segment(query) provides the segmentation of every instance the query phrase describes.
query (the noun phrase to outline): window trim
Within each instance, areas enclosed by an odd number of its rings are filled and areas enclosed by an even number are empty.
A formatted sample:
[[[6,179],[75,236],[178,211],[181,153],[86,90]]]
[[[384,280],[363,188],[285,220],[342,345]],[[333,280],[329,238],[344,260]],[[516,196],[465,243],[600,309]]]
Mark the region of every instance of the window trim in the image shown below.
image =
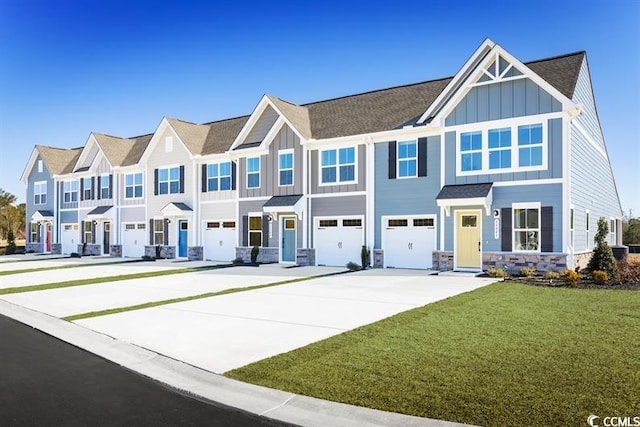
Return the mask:
[[[44,181],[37,181],[33,183],[34,199],[34,205],[45,205],[47,204],[48,194],[47,182],[46,180]],[[44,192],[36,192],[36,189],[41,186],[42,186],[44,190]],[[40,200],[39,202],[35,201],[37,196],[40,196]],[[42,197],[42,196],[44,195],[44,201]]]
[[[84,223],[82,233],[82,243],[91,244],[96,244],[93,240],[94,226],[93,221],[89,220],[88,221],[84,221]],[[88,229],[87,231],[87,227],[88,225]],[[88,237],[87,235],[88,232]]]
[[[30,225],[30,242],[33,243],[40,243],[41,236],[39,224],[38,222],[31,222]]]
[[[512,127],[506,126],[508,127],[492,128],[487,129],[487,144],[488,166],[489,170],[493,170],[499,173],[504,170],[507,170],[513,168],[514,153],[513,138],[513,131]],[[502,146],[491,148],[489,145],[489,136],[490,132],[494,131],[501,132],[506,130],[510,131],[509,132],[510,140],[510,144],[506,147]],[[510,168],[501,167],[492,169],[490,157],[493,152],[499,152],[506,151],[508,150],[510,154]]]
[[[83,177],[79,179],[83,180],[82,181],[82,185],[83,189],[82,194],[82,200],[89,200],[93,199],[93,191],[92,181],[93,183],[92,177]],[[88,191],[89,195],[87,197],[87,193]],[[87,182],[88,180],[88,184],[87,186]]]
[[[158,173],[158,177],[157,188],[158,196],[176,194],[180,194],[180,165],[171,165],[169,166],[157,167]],[[170,175],[170,169],[178,169],[178,176],[177,180],[171,180]],[[167,181],[162,181],[160,177],[160,172],[167,169]],[[171,182],[178,182],[178,188],[176,192],[171,192]],[[167,182],[167,193],[161,192],[161,182]]]
[[[560,113],[549,113],[540,115],[498,120],[483,122],[479,122],[447,127],[444,132],[455,131],[456,135],[455,140],[455,150],[456,176],[468,176],[524,172],[548,170],[549,140],[548,130],[549,120],[561,117]],[[518,127],[528,125],[541,125],[542,129],[542,164],[538,166],[519,166],[519,148],[528,146],[518,146]],[[506,128],[511,128],[511,168],[489,169],[489,157],[488,136],[489,130],[496,130]],[[470,132],[481,132],[482,138],[482,146],[480,151],[482,154],[482,166],[480,170],[466,171],[462,171],[461,153],[461,134]]]
[[[320,187],[331,186],[358,184],[358,145],[346,145],[344,146],[332,147],[318,150],[318,186]],[[354,179],[347,181],[341,181],[339,171],[340,166],[349,166],[353,164],[354,170]],[[336,161],[335,165],[322,167],[322,153],[328,151],[336,151]],[[339,151],[343,149],[351,149],[354,151],[354,162],[350,163],[340,164]],[[323,182],[322,177],[322,172],[324,168],[336,168],[336,182]]]
[[[616,218],[610,216],[609,221],[609,227],[610,245],[615,246],[617,243],[617,222]]]
[[[261,156],[253,156],[245,158],[246,174],[246,181],[245,183],[246,189],[250,190],[261,189]],[[258,167],[257,171],[249,171],[249,160],[253,159],[258,159]],[[257,174],[258,178],[258,185],[249,187],[249,175],[253,174]]]
[[[251,233],[259,233],[260,237],[259,241],[260,241],[259,247],[263,247],[263,214],[259,213],[249,213],[247,216],[247,244],[249,248],[255,246],[251,244]],[[251,229],[251,218],[258,218],[260,221],[260,225],[259,229]]]
[[[164,218],[161,219],[157,218],[153,218],[153,232],[154,240],[152,244],[153,246],[157,246],[158,245],[163,246],[164,244],[164,240],[165,234],[168,230],[165,230],[165,222]],[[161,225],[161,231],[157,230],[156,226],[159,222]],[[158,235],[160,235],[160,243],[156,243],[158,242]]]
[[[278,163],[278,187],[289,187],[294,186],[295,180],[295,156],[294,149],[284,149],[278,151],[278,157],[277,155]],[[291,168],[282,169],[280,164],[281,156],[291,154]],[[291,184],[281,184],[281,172],[291,171]]]
[[[78,203],[78,194],[79,188],[77,180],[68,180],[63,182],[63,187],[62,204]],[[71,187],[75,183],[76,185],[75,191],[71,188],[65,188],[68,186]],[[67,202],[67,195],[69,195],[69,199]],[[73,196],[75,192],[75,201]]]
[[[206,164],[207,180],[207,192],[216,192],[231,191],[233,186],[232,171],[232,163],[229,159],[228,161],[223,161],[208,163]],[[229,164],[229,175],[221,175],[221,164]],[[229,189],[221,189],[221,180],[224,178],[229,178]],[[217,176],[211,176],[209,172],[209,166],[217,165]],[[213,180],[217,181],[217,189],[210,189],[210,181],[215,181]]]
[[[145,177],[143,172],[133,172],[124,175],[124,199],[130,200],[137,199],[144,199],[144,181]],[[141,187],[141,196],[137,197],[135,195],[135,188],[139,186]],[[141,184],[135,184],[135,175],[141,175]],[[132,187],[132,197],[127,197],[127,188]],[[128,176],[132,176],[132,185],[127,185],[126,181]]]
[[[109,199],[110,188],[109,183],[109,174],[100,174],[98,178],[98,188],[100,195],[100,199]],[[106,177],[106,187],[103,187],[103,179],[105,179]],[[106,198],[104,195],[103,190],[106,190]]]
[[[589,234],[590,236],[590,211],[589,209],[585,209],[585,228],[586,240],[585,245],[586,243],[586,249],[588,250],[591,248]]]
[[[512,212],[511,210],[512,220],[512,251],[519,253],[542,253],[542,207],[540,202],[529,202],[527,203],[512,203]],[[518,209],[536,209],[538,212],[538,228],[535,229],[531,228],[520,228],[516,229],[515,225],[516,211]],[[537,250],[520,250],[516,248],[516,230],[521,231],[525,231],[529,230],[533,231],[537,231],[538,235]]]
[[[418,177],[418,143],[417,138],[412,140],[397,141],[396,146],[396,179],[410,179]],[[415,161],[415,175],[400,176],[400,161]],[[413,144],[415,147],[415,157],[400,158],[400,144]]]
[[[574,205],[570,205],[569,227],[570,235],[570,246],[574,251],[575,249],[575,207]]]

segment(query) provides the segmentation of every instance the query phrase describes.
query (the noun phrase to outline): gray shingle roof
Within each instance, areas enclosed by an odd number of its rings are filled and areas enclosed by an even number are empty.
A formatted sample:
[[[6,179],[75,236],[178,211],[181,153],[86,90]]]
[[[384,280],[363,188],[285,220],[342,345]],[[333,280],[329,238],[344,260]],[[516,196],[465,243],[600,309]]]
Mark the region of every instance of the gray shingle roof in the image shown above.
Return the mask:
[[[49,210],[36,210],[35,213],[37,213],[41,215],[43,217],[53,217],[53,212]]]
[[[493,183],[484,183],[480,184],[449,185],[444,186],[436,198],[437,200],[450,199],[477,198],[487,196],[492,187]]]
[[[149,142],[153,134],[130,138],[123,138],[93,132],[93,135],[105,156],[113,166],[129,166],[137,163]]]
[[[530,69],[541,77],[568,98],[572,99],[582,64],[586,55],[584,51],[574,53],[525,63]]]
[[[262,207],[275,207],[292,206],[299,201],[302,195],[286,195],[284,196],[274,196],[269,199]]]
[[[114,206],[108,205],[110,206],[100,206],[96,207],[87,214],[88,215],[102,215],[104,214]]]
[[[249,115],[225,120],[208,123],[209,129],[204,145],[200,154],[204,155],[222,153],[229,149],[231,145],[249,118]]]
[[[36,147],[43,159],[50,173],[56,175],[71,173],[78,159],[82,150],[82,147],[78,148],[66,149],[37,145]]]

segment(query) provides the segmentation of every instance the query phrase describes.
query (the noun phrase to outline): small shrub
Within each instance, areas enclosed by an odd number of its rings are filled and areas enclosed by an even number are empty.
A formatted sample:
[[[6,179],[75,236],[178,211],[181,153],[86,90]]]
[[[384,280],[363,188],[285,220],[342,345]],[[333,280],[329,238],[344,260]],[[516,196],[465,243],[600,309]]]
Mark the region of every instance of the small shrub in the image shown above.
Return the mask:
[[[351,271],[355,271],[360,270],[360,266],[357,264],[353,262],[348,262],[345,267]]]
[[[598,229],[595,236],[596,245],[593,251],[593,253],[588,265],[588,269],[594,272],[597,270],[604,271],[611,277],[615,276],[616,272],[616,262],[611,248],[606,240],[609,235],[608,221],[601,217],[598,221]]]
[[[505,269],[501,268],[491,268],[486,271],[486,273],[489,277],[496,278],[505,278],[509,276]]]
[[[524,267],[520,269],[520,273],[519,271],[521,277],[532,277],[536,276],[537,272],[537,269],[534,267]]]
[[[5,251],[6,254],[12,254],[16,253],[16,247],[14,234],[12,230],[10,229],[7,234],[8,244]]]
[[[361,256],[362,268],[365,269],[370,265],[370,251],[367,246],[363,245],[361,249]]]
[[[157,258],[147,255],[143,255],[142,258],[143,260],[148,261],[155,261],[156,259]]]
[[[640,284],[640,262],[632,260],[625,259],[617,262],[617,270],[616,283],[623,285],[628,284]]]
[[[260,249],[259,250],[259,246],[256,245],[252,247],[251,253],[250,255],[252,264],[256,264]]]
[[[595,283],[599,285],[603,285],[606,284],[609,280],[609,275],[604,271],[598,270],[591,272],[591,276]]]
[[[549,280],[555,280],[560,278],[561,277],[560,273],[553,271],[546,271],[544,275],[544,279]]]
[[[562,277],[564,282],[568,285],[575,287],[577,286],[581,279],[581,275],[573,270],[568,269],[563,272]]]
[[[243,265],[244,263],[243,259],[240,257],[236,257],[232,262],[233,265]]]

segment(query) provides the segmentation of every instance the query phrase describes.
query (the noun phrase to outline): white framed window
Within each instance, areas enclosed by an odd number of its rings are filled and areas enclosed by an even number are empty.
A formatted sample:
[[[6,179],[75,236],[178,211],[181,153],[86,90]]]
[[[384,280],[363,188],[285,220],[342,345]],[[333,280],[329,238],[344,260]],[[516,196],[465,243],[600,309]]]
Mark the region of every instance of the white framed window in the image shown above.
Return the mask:
[[[587,208],[585,211],[585,225],[586,243],[586,247],[587,249],[591,248],[590,229],[590,212]]]
[[[83,200],[88,200],[92,199],[92,195],[93,189],[92,182],[93,182],[91,177],[84,177],[86,178],[82,178],[83,198]]]
[[[548,148],[547,123],[548,119],[557,117],[554,115],[546,115],[542,117],[529,117],[513,119],[505,119],[484,123],[475,123],[456,126],[452,128],[457,130],[456,159],[456,175],[461,176],[532,171],[546,170],[548,162]]]
[[[397,159],[397,164],[398,178],[410,178],[417,177],[417,141],[404,141],[396,143],[398,152]]]
[[[513,248],[515,252],[541,252],[541,229],[540,225],[541,219],[541,208],[540,203],[515,203],[512,205],[513,215]]]
[[[164,225],[164,220],[162,219],[154,219],[153,224],[154,226],[153,231],[154,241],[151,243],[154,245],[163,245],[164,243],[164,232],[165,234]]]
[[[248,240],[249,246],[262,246],[262,215],[250,215],[248,219],[249,220],[248,235]]]
[[[343,184],[356,182],[355,169],[356,171],[356,152],[355,147],[346,147],[338,149],[322,150],[320,153],[320,181],[321,185]]]
[[[610,225],[609,229],[610,233],[610,244],[612,245],[616,245],[616,221],[614,218],[610,218]]]
[[[575,237],[574,233],[575,223],[575,209],[573,205],[570,208],[569,228],[570,230],[570,242],[571,248],[575,248]]]
[[[251,157],[246,159],[247,167],[247,188],[250,189],[260,188],[260,156],[256,157]]]
[[[43,171],[43,160],[39,159],[37,163],[37,169],[38,173],[42,173]]]
[[[231,190],[231,162],[225,162],[221,163],[207,164],[207,191],[224,191]]]
[[[125,174],[125,198],[128,199],[142,198],[143,194],[143,173],[133,173],[131,174]]]
[[[63,203],[70,203],[77,202],[78,198],[78,181],[67,181],[63,182]]]
[[[35,243],[39,243],[40,241],[40,225],[37,223],[31,223],[30,226],[30,242]]]
[[[99,186],[100,198],[103,199],[108,199],[110,195],[109,181],[109,175],[101,175],[99,178]]]
[[[278,155],[279,161],[278,160],[279,168],[279,186],[293,186],[294,164],[294,153],[292,149],[288,149],[286,150],[280,150]]]
[[[34,205],[42,205],[47,203],[47,181],[39,181],[34,183]]]
[[[83,227],[83,243],[91,244],[95,243],[93,240],[93,229],[94,225],[92,221],[85,221]]]
[[[158,194],[176,194],[180,192],[180,167],[172,167],[166,168],[158,169]]]

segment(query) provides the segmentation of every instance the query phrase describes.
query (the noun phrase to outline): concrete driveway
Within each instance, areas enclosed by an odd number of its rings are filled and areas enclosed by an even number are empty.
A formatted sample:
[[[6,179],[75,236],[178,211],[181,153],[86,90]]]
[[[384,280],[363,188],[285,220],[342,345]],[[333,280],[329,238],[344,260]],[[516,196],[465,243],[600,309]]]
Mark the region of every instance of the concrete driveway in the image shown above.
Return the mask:
[[[143,347],[213,372],[221,373],[272,356],[298,348],[360,326],[374,322],[398,313],[487,285],[495,280],[470,277],[450,277],[430,275],[426,272],[402,270],[368,270],[360,272],[315,279],[308,281],[167,305],[153,308],[82,320],[76,322],[86,327]]]

